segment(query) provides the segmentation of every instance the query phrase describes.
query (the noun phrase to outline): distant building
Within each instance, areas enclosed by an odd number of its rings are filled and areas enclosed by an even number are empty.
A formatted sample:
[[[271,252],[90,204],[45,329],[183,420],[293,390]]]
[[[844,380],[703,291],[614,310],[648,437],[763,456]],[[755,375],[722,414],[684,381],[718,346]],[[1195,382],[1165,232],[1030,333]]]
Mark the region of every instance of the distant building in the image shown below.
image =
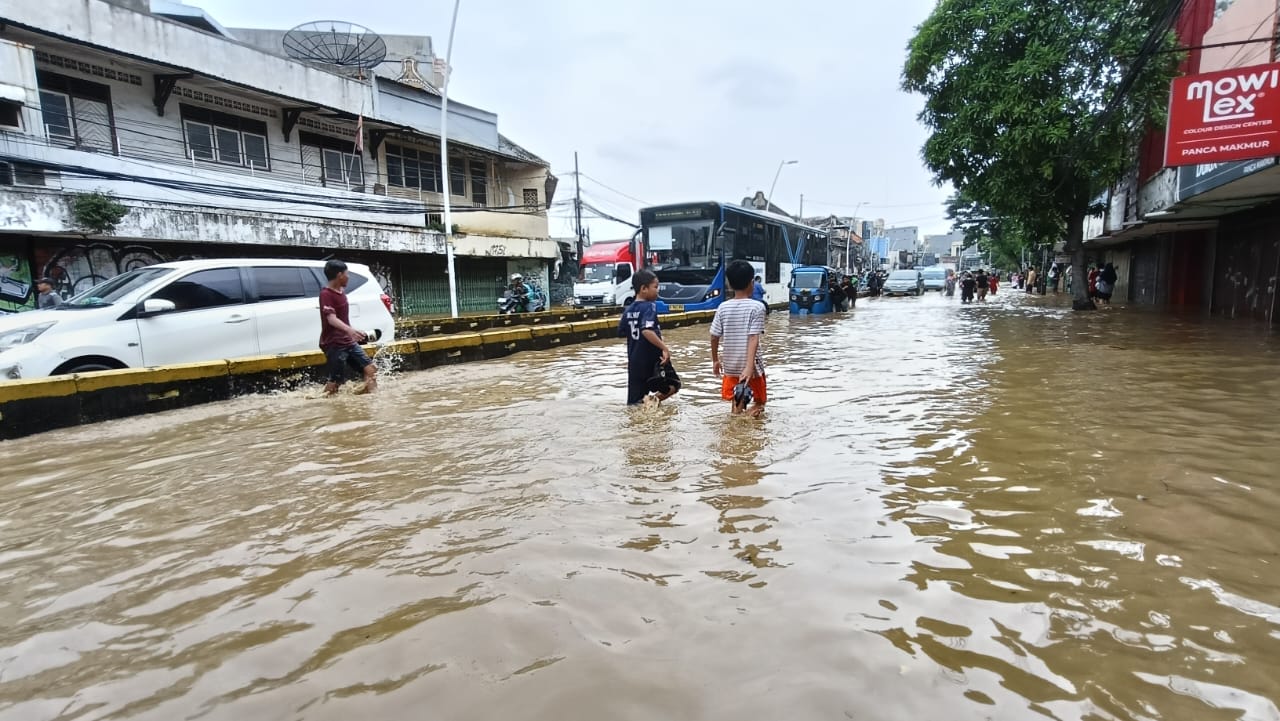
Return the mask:
[[[959,250],[956,245],[963,248],[965,238],[962,232],[952,232],[947,234],[925,235],[923,242],[923,253],[938,256],[959,255]]]

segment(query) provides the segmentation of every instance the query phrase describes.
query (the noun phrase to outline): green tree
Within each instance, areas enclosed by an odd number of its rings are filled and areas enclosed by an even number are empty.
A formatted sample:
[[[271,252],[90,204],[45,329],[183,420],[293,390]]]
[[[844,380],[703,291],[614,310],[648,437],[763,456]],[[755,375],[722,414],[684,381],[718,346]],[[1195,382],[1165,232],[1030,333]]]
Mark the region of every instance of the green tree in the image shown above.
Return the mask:
[[[939,183],[950,182],[964,199],[1017,226],[1025,233],[1057,233],[1048,237],[1028,237],[1026,242],[1055,242],[1065,234],[1068,250],[1074,254],[1074,276],[1084,278],[1083,222],[1088,214],[1101,209],[1101,195],[1130,167],[1133,148],[1150,122],[1162,123],[1177,58],[1170,27],[1182,3],[1175,0],[1059,0],[1029,3],[1024,0],[941,0],[910,42],[903,77],[903,89],[924,95],[926,104],[919,118],[932,130],[921,155]],[[1073,308],[1093,309],[1085,283],[1076,282]]]

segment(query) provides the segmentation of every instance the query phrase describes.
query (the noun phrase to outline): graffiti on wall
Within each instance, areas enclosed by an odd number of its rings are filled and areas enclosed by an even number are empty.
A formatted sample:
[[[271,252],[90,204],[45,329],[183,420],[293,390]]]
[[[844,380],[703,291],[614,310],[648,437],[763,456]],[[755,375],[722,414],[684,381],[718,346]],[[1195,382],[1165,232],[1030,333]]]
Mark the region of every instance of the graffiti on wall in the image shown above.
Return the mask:
[[[21,254],[0,252],[0,313],[11,313],[34,308],[35,300],[34,279],[29,260]]]
[[[147,246],[135,245],[116,247],[103,243],[69,245],[57,250],[44,264],[43,275],[53,280],[57,291],[65,298],[84,291],[119,274],[167,260],[161,253]]]

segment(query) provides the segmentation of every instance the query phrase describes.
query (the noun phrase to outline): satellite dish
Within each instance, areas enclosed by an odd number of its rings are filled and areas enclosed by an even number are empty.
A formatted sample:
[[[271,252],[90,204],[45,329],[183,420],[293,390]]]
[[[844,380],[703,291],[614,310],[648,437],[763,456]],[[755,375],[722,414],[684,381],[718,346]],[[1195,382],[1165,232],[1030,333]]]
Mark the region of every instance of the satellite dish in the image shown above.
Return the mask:
[[[289,57],[297,60],[333,66],[340,68],[372,69],[384,62],[387,52],[386,44],[378,34],[367,28],[351,23],[335,21],[318,21],[300,25],[287,32],[283,40],[283,47]]]

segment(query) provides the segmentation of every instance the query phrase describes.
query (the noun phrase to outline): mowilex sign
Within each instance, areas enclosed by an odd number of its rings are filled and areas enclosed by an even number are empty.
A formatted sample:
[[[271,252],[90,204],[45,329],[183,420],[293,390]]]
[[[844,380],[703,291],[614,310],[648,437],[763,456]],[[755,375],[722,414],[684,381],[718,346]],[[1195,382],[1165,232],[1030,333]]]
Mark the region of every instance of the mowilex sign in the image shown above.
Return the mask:
[[[1280,155],[1280,62],[1175,78],[1172,83],[1165,151],[1165,164],[1170,167],[1217,163]]]

